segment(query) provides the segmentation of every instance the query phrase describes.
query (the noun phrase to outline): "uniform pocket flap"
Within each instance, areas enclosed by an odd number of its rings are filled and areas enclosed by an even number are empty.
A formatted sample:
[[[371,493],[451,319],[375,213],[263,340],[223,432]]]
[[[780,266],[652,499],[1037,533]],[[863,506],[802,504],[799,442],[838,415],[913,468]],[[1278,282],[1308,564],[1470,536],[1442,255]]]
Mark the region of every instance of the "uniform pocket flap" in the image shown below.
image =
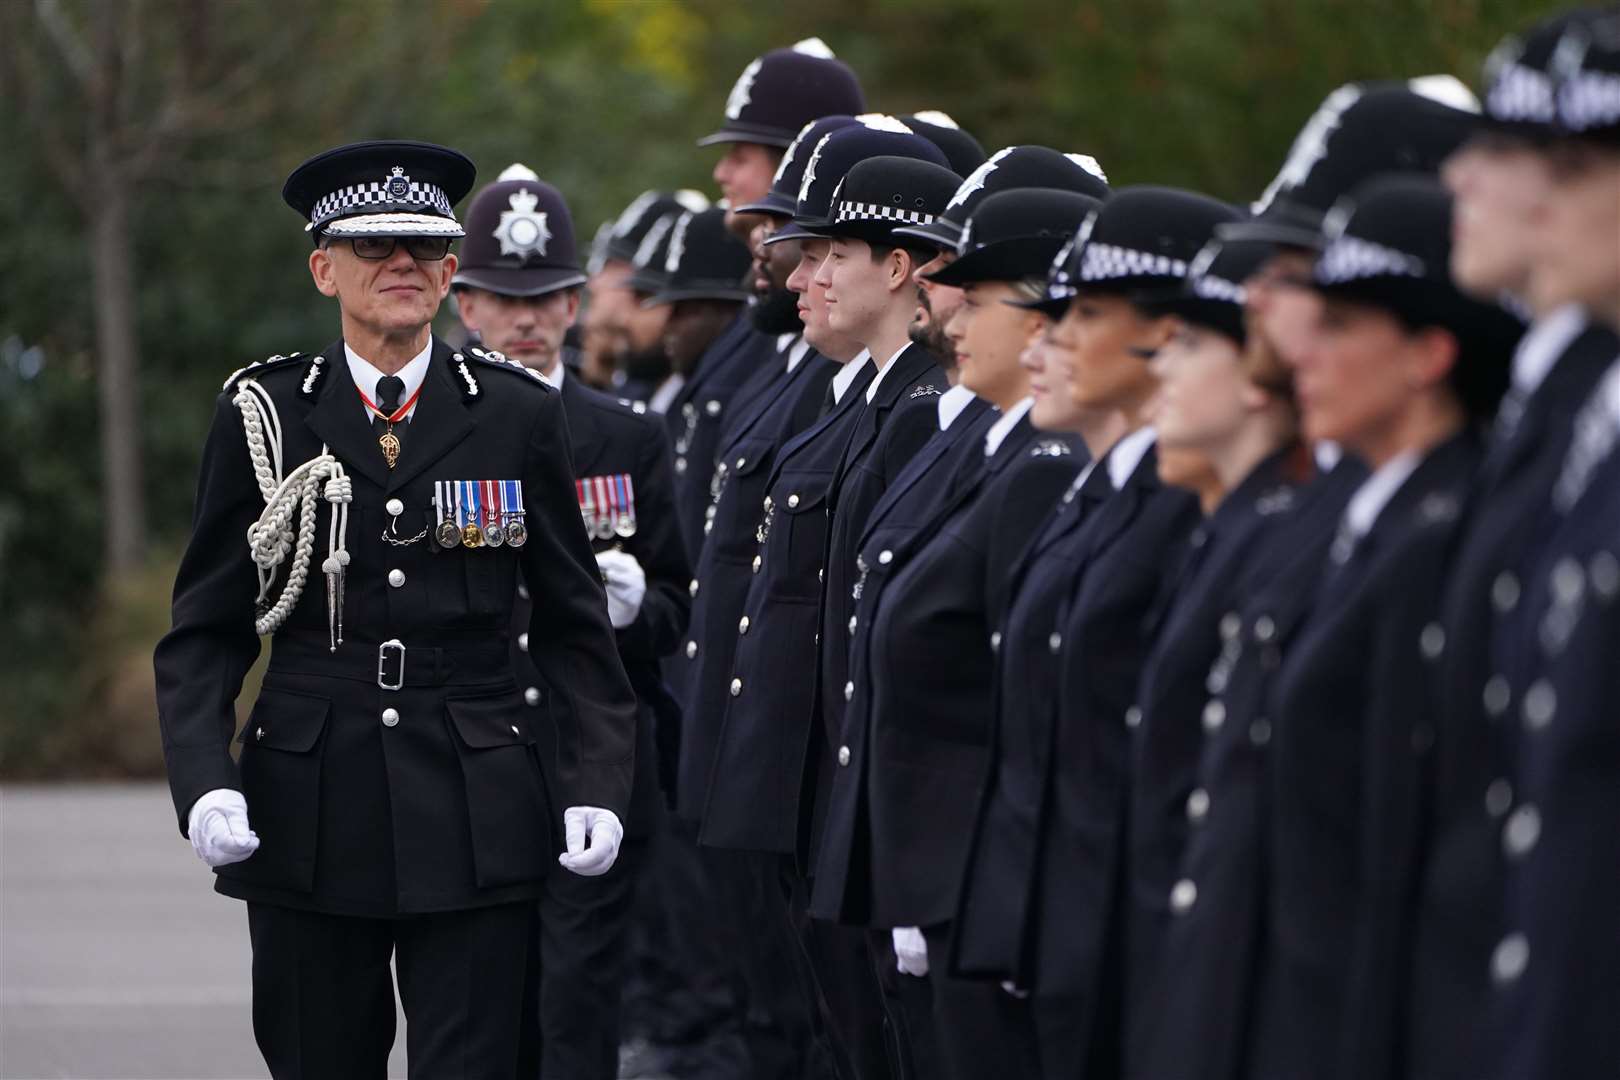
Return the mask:
[[[728,470],[735,475],[750,475],[765,467],[773,460],[771,440],[747,440],[736,446],[725,462]]]
[[[782,498],[776,502],[776,510],[791,515],[799,515],[813,511],[822,512],[826,499],[826,478],[819,477],[802,488],[784,485]]]
[[[326,698],[287,691],[270,689],[262,691],[238,739],[241,743],[289,752],[304,753],[314,748],[326,726],[330,710],[330,701]]]
[[[479,749],[528,744],[533,740],[527,728],[523,698],[515,690],[509,693],[447,700],[446,706],[453,725],[462,741],[470,748]]]

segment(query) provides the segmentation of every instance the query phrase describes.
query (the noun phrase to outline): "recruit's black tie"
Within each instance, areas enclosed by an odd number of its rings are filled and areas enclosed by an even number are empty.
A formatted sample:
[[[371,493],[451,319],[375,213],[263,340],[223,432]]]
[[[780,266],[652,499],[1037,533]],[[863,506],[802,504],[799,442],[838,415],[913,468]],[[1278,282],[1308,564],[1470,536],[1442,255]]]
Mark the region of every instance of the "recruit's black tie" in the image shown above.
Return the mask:
[[[833,411],[837,403],[834,386],[830,381],[826,389],[818,416],[818,419],[826,416]]]

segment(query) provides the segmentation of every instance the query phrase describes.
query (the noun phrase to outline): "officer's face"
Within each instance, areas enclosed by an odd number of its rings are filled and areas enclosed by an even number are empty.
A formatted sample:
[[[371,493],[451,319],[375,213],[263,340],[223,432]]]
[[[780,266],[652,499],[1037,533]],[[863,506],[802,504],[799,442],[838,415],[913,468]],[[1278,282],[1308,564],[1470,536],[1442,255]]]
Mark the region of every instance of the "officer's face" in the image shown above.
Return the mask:
[[[605,361],[609,367],[628,346],[626,324],[634,296],[626,284],[633,270],[629,263],[614,259],[606,264],[586,282],[590,300],[584,311],[583,341],[586,352]]]
[[[660,347],[671,312],[671,305],[663,304],[644,307],[642,302],[649,298],[649,294],[631,292],[631,301],[625,310],[624,328],[630,352],[640,353]]]
[[[1400,445],[1401,420],[1417,397],[1444,382],[1455,353],[1449,334],[1434,329],[1410,331],[1388,312],[1376,307],[1331,297],[1322,303],[1320,320],[1309,345],[1296,359],[1295,386],[1306,436],[1313,440],[1334,440],[1376,466],[1407,446]]]
[[[1265,402],[1262,392],[1248,380],[1237,342],[1223,333],[1191,323],[1180,323],[1150,364],[1161,384],[1152,411],[1161,446],[1213,450],[1225,447],[1241,435],[1252,410]]]
[[[891,249],[876,260],[871,246],[863,241],[839,237],[831,241],[827,255],[816,272],[815,282],[825,287],[829,326],[836,332],[851,336],[865,344],[882,319],[890,310],[897,292],[910,287],[913,263],[902,249]]]
[[[937,284],[926,279],[923,275],[935,272],[954,262],[957,257],[954,250],[942,250],[929,261],[918,266],[913,275],[918,292],[919,307],[910,331],[911,338],[938,355],[947,358],[953,346],[944,329],[962,302],[962,290],[951,286]]]
[[[999,281],[966,285],[962,301],[944,328],[955,349],[960,384],[1005,411],[1028,394],[1028,377],[1019,360],[1021,354],[1041,337],[1046,320],[1043,315],[1005,303],[1019,297],[1013,286]]]
[[[1613,327],[1620,327],[1620,150],[1568,145],[1554,152],[1552,192],[1543,240],[1545,254],[1534,271],[1531,298],[1538,311],[1570,303],[1583,304],[1594,316]]]
[[[1309,285],[1315,254],[1301,250],[1285,249],[1276,253],[1252,276],[1245,282],[1249,347],[1269,355],[1268,363],[1273,361],[1292,368],[1301,351],[1309,344],[1320,316],[1321,298]]]
[[[317,289],[324,295],[338,298],[344,318],[383,335],[425,328],[431,322],[448,291],[458,261],[453,253],[440,260],[417,260],[398,242],[390,256],[379,260],[358,258],[347,241],[335,240],[311,253],[308,264]]]
[[[475,288],[465,288],[457,295],[462,321],[469,330],[478,333],[485,345],[548,375],[555,367],[566,332],[574,324],[579,305],[578,290],[570,289],[537,297],[509,297]]]
[[[787,288],[799,294],[798,313],[803,324],[805,339],[819,351],[838,362],[845,362],[858,354],[862,346],[846,335],[834,330],[831,325],[825,285],[818,283],[822,265],[826,262],[831,244],[826,239],[809,239],[800,242],[800,261],[787,280]]]
[[[730,143],[713,170],[713,178],[730,207],[758,201],[768,194],[783,151],[756,143]],[[744,236],[757,220],[749,215],[737,216],[727,211],[727,225]],[[743,225],[739,230],[734,223]]]
[[[1044,431],[1073,432],[1079,431],[1088,414],[1074,403],[1068,387],[1072,367],[1073,345],[1072,334],[1066,334],[1060,322],[1048,322],[1044,330],[1020,356],[1020,362],[1027,374],[1028,391],[1034,402],[1029,415],[1032,426]]]
[[[1546,216],[1551,204],[1552,182],[1547,156],[1520,140],[1499,137],[1475,139],[1453,154],[1444,167],[1442,176],[1455,197],[1452,236],[1451,270],[1457,285],[1479,297],[1493,299],[1504,291],[1528,299],[1531,273],[1545,240]]]
[[[778,230],[778,221],[767,217],[759,217],[758,223],[750,233],[750,247],[753,254],[753,291],[761,296],[774,289],[787,289],[789,278],[800,262],[800,241],[787,240],[772,245],[763,242]]]
[[[1225,493],[1220,480],[1209,458],[1203,453],[1190,447],[1171,445],[1163,438],[1163,428],[1158,427],[1160,436],[1157,449],[1157,465],[1159,477],[1164,484],[1193,492],[1198,496],[1203,512],[1207,515],[1215,510]]]
[[[1167,340],[1175,321],[1167,317],[1149,318],[1124,298],[1104,293],[1081,293],[1072,300],[1062,320],[1073,344],[1069,388],[1076,406],[1094,411],[1117,410],[1134,417],[1154,393],[1157,383],[1147,361]]]
[[[686,300],[673,304],[664,333],[664,351],[676,372],[691,372],[699,358],[735,315],[737,307],[736,303],[701,300]]]

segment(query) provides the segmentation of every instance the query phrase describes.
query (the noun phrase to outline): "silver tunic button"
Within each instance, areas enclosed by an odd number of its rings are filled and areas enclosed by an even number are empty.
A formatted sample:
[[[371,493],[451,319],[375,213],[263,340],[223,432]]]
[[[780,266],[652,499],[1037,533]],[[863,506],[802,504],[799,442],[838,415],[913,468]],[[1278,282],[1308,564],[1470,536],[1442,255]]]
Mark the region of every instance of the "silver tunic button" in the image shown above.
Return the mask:
[[[384,726],[392,728],[398,724],[400,720],[400,715],[397,709],[391,707],[383,710],[381,715],[381,719]]]
[[[1210,804],[1210,798],[1206,790],[1199,788],[1191,792],[1186,802],[1186,813],[1189,821],[1196,824],[1201,822],[1207,815]]]
[[[824,583],[825,577],[825,573],[824,568],[818,568],[818,582]]]
[[[700,584],[698,579],[694,578],[689,582],[689,596],[695,598],[699,591]]]
[[[1532,730],[1544,729],[1554,718],[1556,711],[1556,692],[1552,684],[1544,678],[1539,679],[1528,688],[1522,701],[1522,714],[1527,727]]]
[[[1517,980],[1527,967],[1530,951],[1528,940],[1523,933],[1513,933],[1504,937],[1498,944],[1493,952],[1491,963],[1492,978],[1499,984],[1509,983]]]
[[[735,468],[742,469],[746,463],[746,457],[739,457],[736,462]]]
[[[1510,571],[1502,571],[1494,581],[1491,588],[1491,596],[1492,604],[1499,613],[1509,613],[1516,607],[1520,597],[1521,587],[1518,578]]]
[[[856,632],[858,621],[857,616],[852,615],[848,622],[848,632],[851,636]]]
[[[1181,915],[1189,911],[1195,904],[1197,897],[1197,886],[1192,880],[1184,878],[1176,882],[1171,891],[1169,899],[1171,909],[1174,914]]]
[[[511,725],[510,729],[514,736],[521,736],[520,730],[516,725]]]
[[[1588,571],[1589,580],[1594,590],[1604,602],[1612,601],[1620,591],[1620,559],[1608,551],[1601,551],[1592,557]]]
[[[398,516],[404,512],[404,504],[399,498],[390,498],[385,504],[385,509],[388,514],[392,516]]]
[[[722,403],[718,400],[712,399],[705,404],[705,411],[711,417],[718,416],[722,410]]]
[[[404,585],[406,578],[405,574],[401,569],[395,568],[388,572],[387,579],[391,587],[398,588]]]
[[[527,653],[529,648],[529,633],[523,632],[518,635],[517,642],[520,651]]]
[[[879,565],[889,565],[892,561],[894,556],[892,550],[886,549],[879,553],[878,558]]]
[[[990,645],[992,652],[998,652],[1002,639],[1002,635],[1000,631],[994,631],[990,636]]]
[[[1532,804],[1525,804],[1516,809],[1509,817],[1503,832],[1503,844],[1506,854],[1512,857],[1521,857],[1529,853],[1534,847],[1539,839],[1541,828],[1540,812]]]
[[[1270,616],[1262,615],[1256,619],[1254,627],[1254,635],[1259,642],[1269,642],[1275,635],[1276,629],[1274,620]]]
[[[1252,723],[1249,730],[1249,736],[1252,746],[1262,747],[1268,744],[1272,734],[1272,728],[1269,720],[1260,717]]]
[[[854,690],[854,685],[852,681],[847,681],[844,687],[844,698],[846,702],[852,701]]]
[[[675,471],[678,473],[685,473],[687,466],[687,462],[685,457],[677,457],[675,461]]]
[[[1439,659],[1444,650],[1446,637],[1444,630],[1438,623],[1432,622],[1424,627],[1420,633],[1419,646],[1421,655],[1427,660],[1432,661]]]
[[[1505,676],[1496,673],[1486,682],[1483,692],[1483,704],[1486,711],[1492,718],[1500,717],[1507,710],[1511,697],[1511,687]]]
[[[541,699],[540,691],[535,687],[530,686],[524,690],[524,700],[527,705],[531,706],[538,706]]]
[[[739,696],[742,690],[743,685],[740,678],[734,678],[730,684],[730,694],[734,697]]]
[[[752,559],[751,569],[753,573],[757,574],[761,568],[762,562],[762,556],[757,555]]]
[[[517,590],[520,599],[527,600],[530,598],[530,593],[526,586],[520,583]]]
[[[1513,790],[1510,782],[1504,778],[1499,778],[1492,781],[1488,786],[1484,797],[1485,807],[1489,815],[1493,817],[1500,817],[1507,813],[1512,806]]]
[[[1226,710],[1223,702],[1218,699],[1213,699],[1207,702],[1202,714],[1202,724],[1205,731],[1212,734],[1220,729],[1226,718]]]
[[[748,616],[744,616],[739,620],[738,629],[739,634],[745,635],[749,632],[750,620]]]
[[[790,508],[796,508],[800,502],[800,498],[798,494],[794,493],[789,495],[787,502],[787,506]]]
[[[1219,633],[1222,641],[1228,641],[1237,637],[1241,630],[1241,617],[1235,612],[1229,612],[1222,616],[1219,625]]]
[[[1586,582],[1584,569],[1579,561],[1570,557],[1565,557],[1558,562],[1553,570],[1551,578],[1552,588],[1558,602],[1564,605],[1576,604],[1582,597]]]
[[[255,732],[255,736],[256,740],[261,740],[264,736],[264,730],[262,727],[258,727]]]
[[[1127,728],[1134,729],[1140,726],[1143,714],[1139,706],[1133,705],[1125,711],[1124,721]]]
[[[1062,635],[1058,632],[1054,632],[1049,635],[1048,643],[1050,652],[1056,654],[1061,651],[1062,643]]]
[[[848,766],[851,759],[851,752],[849,747],[847,745],[839,747],[837,759],[840,766]]]
[[[685,649],[685,653],[688,659],[694,659],[698,652],[698,646],[695,640],[689,640],[686,645]]]

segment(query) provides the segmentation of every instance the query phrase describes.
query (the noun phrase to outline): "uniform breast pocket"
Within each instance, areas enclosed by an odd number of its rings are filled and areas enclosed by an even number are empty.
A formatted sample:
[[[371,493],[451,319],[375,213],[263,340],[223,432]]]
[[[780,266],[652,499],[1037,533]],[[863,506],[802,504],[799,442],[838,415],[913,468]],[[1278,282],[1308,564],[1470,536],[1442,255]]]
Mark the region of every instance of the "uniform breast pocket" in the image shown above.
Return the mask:
[[[777,550],[786,563],[785,570],[779,566],[772,580],[777,596],[786,599],[818,599],[825,556],[828,521],[826,506],[826,476],[817,476],[806,481],[779,486],[773,512],[778,519],[771,527],[781,530]]]
[[[503,615],[509,613],[516,588],[516,555],[509,549],[484,547],[470,549],[460,549],[451,553],[452,557],[459,557],[463,563],[468,613],[476,616]]]
[[[267,689],[262,691],[238,740],[243,745],[240,771],[251,824],[262,842],[258,850],[235,875],[266,885],[306,892],[312,889],[317,850],[323,747],[331,706],[327,698],[288,691]]]
[[[555,847],[551,825],[551,813],[530,722],[522,697],[515,689],[491,695],[451,699],[446,702],[448,722],[453,730],[462,771],[477,884],[484,888],[539,880],[550,868]]]

